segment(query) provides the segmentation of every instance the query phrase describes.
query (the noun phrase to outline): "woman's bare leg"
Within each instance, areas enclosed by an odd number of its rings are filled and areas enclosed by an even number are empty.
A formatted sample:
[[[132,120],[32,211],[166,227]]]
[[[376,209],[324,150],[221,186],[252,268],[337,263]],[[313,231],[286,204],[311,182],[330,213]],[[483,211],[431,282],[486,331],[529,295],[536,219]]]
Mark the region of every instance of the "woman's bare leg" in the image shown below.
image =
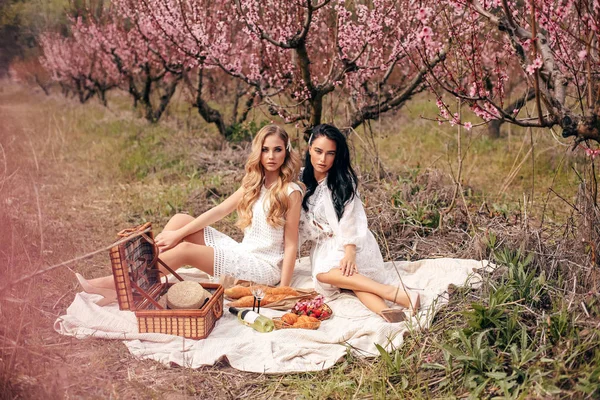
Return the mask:
[[[176,230],[186,225],[190,222],[195,218],[187,214],[175,214],[169,221],[165,226],[163,230]],[[204,238],[204,228],[192,234],[187,236],[182,240],[192,243],[202,245],[206,245]]]
[[[377,314],[381,316],[381,311],[388,308],[383,298],[373,293],[364,291],[354,290],[354,292],[358,298],[368,309]]]
[[[214,275],[214,249],[211,247],[184,241],[173,248],[166,251],[158,257],[171,268],[175,270],[182,266],[187,265],[197,268],[210,275]]]
[[[325,273],[317,274],[316,278],[321,282],[326,283],[341,288],[356,291],[368,292],[376,295],[382,298],[396,303],[409,309],[411,301],[406,291],[400,288],[390,285],[379,283],[363,275],[356,273],[351,276],[344,276],[341,272],[339,268],[335,268]]]
[[[88,280],[88,283],[93,286],[99,288],[116,290],[113,275],[109,275],[102,277]]]

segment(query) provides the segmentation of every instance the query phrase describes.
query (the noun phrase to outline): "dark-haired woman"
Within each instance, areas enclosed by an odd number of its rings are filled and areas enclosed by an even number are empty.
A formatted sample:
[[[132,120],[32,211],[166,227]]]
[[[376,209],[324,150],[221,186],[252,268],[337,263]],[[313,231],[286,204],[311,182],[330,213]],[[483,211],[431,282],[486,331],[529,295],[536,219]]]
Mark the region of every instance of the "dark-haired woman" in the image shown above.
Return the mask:
[[[312,242],[311,254],[312,274],[316,290],[326,295],[332,295],[340,289],[352,290],[364,305],[390,322],[396,322],[405,319],[402,310],[388,308],[385,300],[396,303],[413,311],[419,308],[419,294],[404,291],[402,287],[386,284],[383,259],[375,238],[368,229],[366,215],[357,191],[357,177],[351,165],[349,151],[345,136],[335,126],[324,124],[313,128],[305,158],[305,167],[302,174],[302,180],[306,186],[306,193],[303,199],[300,227],[301,242]]]

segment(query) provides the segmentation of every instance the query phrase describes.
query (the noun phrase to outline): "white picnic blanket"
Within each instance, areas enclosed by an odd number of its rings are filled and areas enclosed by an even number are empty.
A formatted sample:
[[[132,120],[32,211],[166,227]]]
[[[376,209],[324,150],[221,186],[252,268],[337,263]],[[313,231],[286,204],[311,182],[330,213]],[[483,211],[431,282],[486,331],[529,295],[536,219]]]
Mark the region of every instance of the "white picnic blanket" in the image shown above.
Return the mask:
[[[446,290],[450,284],[459,286],[479,284],[481,279],[475,270],[490,267],[487,261],[442,258],[407,262],[386,263],[391,278],[401,276],[405,286],[420,289],[422,308],[418,316],[401,323],[388,323],[364,307],[354,295],[345,293],[326,301],[333,311],[333,317],[323,322],[318,330],[292,329],[279,330],[268,333],[259,333],[239,323],[235,316],[226,311],[209,336],[203,340],[193,340],[171,335],[150,333],[139,334],[134,312],[119,310],[116,304],[100,307],[94,303],[98,296],[79,292],[65,314],[56,320],[55,329],[58,333],[82,339],[87,338],[117,339],[123,340],[131,353],[140,358],[152,359],[168,365],[173,364],[194,368],[204,365],[212,365],[225,358],[231,366],[239,370],[264,373],[300,372],[328,369],[345,356],[348,351],[357,356],[367,357],[379,355],[374,344],[379,344],[388,349],[401,346],[405,334],[413,329],[420,329],[429,325],[436,310],[447,302]],[[311,288],[312,284],[308,259],[299,259],[291,286],[302,288]],[[205,274],[195,269],[179,269],[179,273],[187,280],[201,280],[206,278]],[[261,308],[261,314],[272,317],[279,316],[284,312]]]

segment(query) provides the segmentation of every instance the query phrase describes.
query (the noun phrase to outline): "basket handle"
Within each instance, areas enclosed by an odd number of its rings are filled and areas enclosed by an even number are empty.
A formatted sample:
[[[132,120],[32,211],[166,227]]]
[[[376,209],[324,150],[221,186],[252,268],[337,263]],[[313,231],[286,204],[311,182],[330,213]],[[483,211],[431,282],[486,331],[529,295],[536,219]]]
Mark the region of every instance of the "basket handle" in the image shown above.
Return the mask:
[[[157,272],[158,272],[159,282],[160,282],[162,287],[161,291],[161,295],[165,294],[167,292],[169,283],[167,276],[162,270],[158,269]],[[165,281],[163,284],[162,281],[162,277],[165,277]]]
[[[222,314],[222,302],[219,301],[218,300],[212,310],[215,317],[216,318],[218,319],[219,318],[219,314]]]
[[[151,227],[151,222],[147,222],[147,223],[131,228],[127,228],[120,231],[117,235],[119,237],[126,237],[134,233],[142,232]]]
[[[148,301],[153,304],[158,310],[165,309],[158,303],[145,291],[138,286],[135,282],[131,281],[130,282],[131,286],[136,289],[138,293],[139,293]]]

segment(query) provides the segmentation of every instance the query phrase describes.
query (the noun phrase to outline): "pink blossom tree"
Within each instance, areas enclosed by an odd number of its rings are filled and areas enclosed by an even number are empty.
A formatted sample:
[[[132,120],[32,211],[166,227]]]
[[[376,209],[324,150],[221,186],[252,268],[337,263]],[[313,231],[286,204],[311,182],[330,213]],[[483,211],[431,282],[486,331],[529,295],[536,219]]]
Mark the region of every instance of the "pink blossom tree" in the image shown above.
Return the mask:
[[[44,34],[40,39],[43,55],[40,62],[50,73],[53,79],[61,84],[65,92],[74,91],[83,104],[95,95],[99,97],[102,103],[106,105],[106,92],[111,89],[117,87],[120,81],[120,76],[114,64],[105,60],[83,41],[81,37],[66,37],[56,34]]]
[[[526,127],[551,127],[560,126],[564,137],[574,137],[574,146],[591,141],[600,142],[600,95],[598,81],[600,70],[598,47],[598,28],[600,24],[600,4],[595,1],[580,1],[528,0],[524,2],[505,0],[454,0],[445,3],[438,16],[445,29],[433,33],[438,36],[448,35],[446,60],[431,68],[432,73],[429,78],[432,87],[440,88],[469,105],[475,114],[487,122],[500,121]],[[439,97],[440,119],[455,123],[461,123],[459,116],[451,114],[449,105],[444,103]],[[519,98],[510,100],[506,89],[516,81],[522,81]],[[529,113],[525,111],[526,101],[535,99]]]
[[[184,67],[180,61],[169,48],[167,43],[162,36],[133,20],[126,20],[114,9],[107,17],[100,21],[90,18],[85,23],[79,18],[72,28],[74,38],[86,44],[95,57],[101,58],[104,64],[112,64],[121,83],[122,89],[128,91],[134,100],[134,105],[141,105],[144,110],[144,117],[151,122],[157,122],[161,117],[173,96],[179,83],[183,77]]]
[[[178,65],[186,72],[182,75],[190,102],[207,122],[215,124],[220,134],[229,139],[246,119],[254,104],[256,92],[242,81],[236,81],[226,74],[213,62],[208,61],[208,50],[216,45],[218,27],[229,20],[232,14],[231,2],[163,0],[116,0],[115,4],[119,12],[123,17],[135,22],[142,34],[153,41],[162,41],[163,46],[155,49],[155,55],[170,65]],[[232,98],[231,106],[219,107],[211,101],[220,94],[219,102]],[[238,40],[233,35],[230,40]],[[232,32],[237,33],[236,29],[232,27]]]
[[[48,70],[41,65],[39,58],[32,58],[30,59],[25,59],[12,62],[9,71],[9,73],[12,79],[32,85],[36,85],[41,88],[46,95],[50,95],[50,87],[52,83],[52,80]]]
[[[123,0],[131,16],[148,20],[184,54],[195,60],[198,70],[196,106],[207,122],[222,121],[222,116],[202,99],[203,74],[217,67],[245,85],[240,92],[244,100],[240,117],[244,118],[252,105],[263,104],[274,115],[278,115],[288,123],[301,122],[308,127],[322,123],[326,96],[333,94],[344,105],[331,107],[330,120],[343,114],[345,127],[354,127],[385,112],[399,108],[416,93],[424,89],[424,77],[430,65],[435,65],[443,56],[439,42],[431,41],[431,31],[435,25],[434,8],[424,9],[419,18],[413,18],[420,9],[413,1],[382,0],[346,2],[342,0],[302,1],[272,0],[193,1],[189,0]],[[216,122],[221,132],[227,131],[224,123]],[[411,54],[424,56],[426,63],[417,60]]]
[[[322,122],[326,95],[331,95],[342,103],[343,127],[353,128],[388,111],[400,108],[416,93],[424,89],[424,76],[427,71],[424,62],[416,62],[412,54],[420,54],[433,66],[444,57],[438,43],[432,42],[427,34],[421,34],[427,23],[434,23],[432,7],[421,16],[417,15],[419,8],[416,2],[387,0],[365,1],[324,0],[320,2],[309,0],[291,2],[279,1],[235,0],[235,7],[247,39],[243,46],[233,53],[249,52],[251,56],[243,59],[218,57],[219,64],[234,76],[240,77],[263,92],[262,96],[273,114],[278,114],[288,122],[302,121],[307,128]],[[256,61],[266,59],[270,62],[264,67]],[[333,109],[328,118],[334,119],[337,113]],[[264,92],[264,87],[276,94]]]

